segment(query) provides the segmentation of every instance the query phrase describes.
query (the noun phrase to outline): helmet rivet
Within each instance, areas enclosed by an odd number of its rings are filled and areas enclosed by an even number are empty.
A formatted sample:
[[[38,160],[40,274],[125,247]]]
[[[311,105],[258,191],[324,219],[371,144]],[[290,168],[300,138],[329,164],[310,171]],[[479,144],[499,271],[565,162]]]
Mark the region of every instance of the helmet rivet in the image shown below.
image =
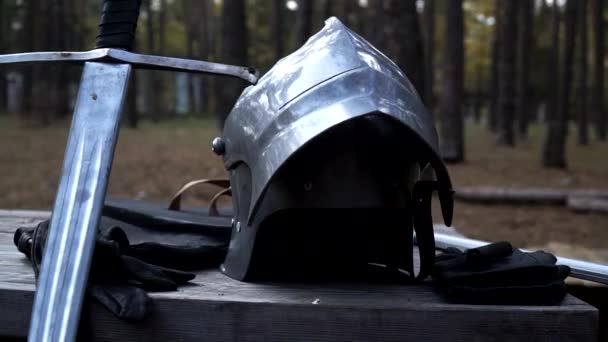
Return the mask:
[[[215,137],[212,142],[212,151],[217,155],[223,155],[225,152],[225,145],[223,140],[219,137]]]
[[[235,221],[235,220],[233,217],[231,220],[231,226],[234,227]]]
[[[241,225],[240,221],[237,221],[236,224],[236,231],[239,232],[241,231]]]

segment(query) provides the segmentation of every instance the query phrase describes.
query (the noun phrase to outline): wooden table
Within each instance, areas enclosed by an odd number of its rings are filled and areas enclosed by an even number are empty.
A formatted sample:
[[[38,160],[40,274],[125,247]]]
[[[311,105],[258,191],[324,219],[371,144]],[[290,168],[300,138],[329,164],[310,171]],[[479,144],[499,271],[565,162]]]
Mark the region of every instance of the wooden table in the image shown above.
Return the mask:
[[[596,309],[570,295],[558,306],[480,306],[447,304],[430,286],[371,284],[306,284],[252,284],[235,281],[216,271],[200,272],[192,284],[175,292],[150,294],[153,299],[152,315],[144,322],[136,324],[120,321],[94,302],[82,312],[89,329],[83,332],[85,340],[114,341],[409,341],[578,341],[597,341],[598,313]],[[13,246],[13,232],[17,227],[35,224],[48,216],[47,212],[0,210],[0,340],[10,337],[23,338],[27,333],[35,289],[33,273],[27,261]]]

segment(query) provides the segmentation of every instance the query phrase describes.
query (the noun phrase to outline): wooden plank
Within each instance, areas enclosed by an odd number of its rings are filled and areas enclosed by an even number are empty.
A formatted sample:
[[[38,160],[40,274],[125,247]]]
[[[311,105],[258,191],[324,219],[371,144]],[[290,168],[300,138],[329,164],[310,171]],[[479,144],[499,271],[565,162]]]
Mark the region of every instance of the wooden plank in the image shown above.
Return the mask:
[[[473,340],[536,341],[562,340],[567,341],[597,341],[598,313],[596,309],[570,295],[559,306],[494,306],[454,305],[446,302],[429,283],[417,286],[373,283],[296,284],[292,283],[247,283],[236,281],[215,270],[199,272],[192,283],[173,292],[152,293],[151,315],[142,323],[129,323],[118,320],[96,303],[91,303],[84,309],[82,331],[84,340],[109,341],[262,341],[345,341],[374,340],[393,341],[414,340],[469,341]],[[25,221],[35,225],[36,214],[32,218],[6,215],[0,221],[6,227],[14,227],[0,234],[0,326],[0,337],[24,337],[27,333],[35,287],[34,275],[28,261],[14,246],[12,238],[16,223]],[[440,231],[457,233],[445,227],[437,226]]]
[[[581,189],[532,188],[511,188],[489,187],[463,187],[457,189],[454,195],[456,199],[471,202],[489,204],[532,204],[555,205],[566,205],[569,198],[573,197],[578,198],[587,198],[608,199],[608,191],[601,190]]]
[[[477,188],[460,188],[455,191],[454,198],[460,200],[470,202],[489,204],[537,204],[560,205],[565,205],[568,194],[567,191],[563,190],[532,188],[527,189],[507,188],[481,187]]]
[[[14,210],[0,209],[0,219],[9,218],[18,218],[25,219],[29,218],[38,219],[44,219],[50,217],[50,211],[32,210]]]
[[[23,227],[35,227],[39,223],[44,219],[20,219],[12,218],[9,220],[2,221],[1,222],[2,218],[0,218],[0,233],[14,233],[18,228]]]
[[[521,315],[507,315],[501,310],[486,310],[483,315],[471,316],[465,308],[457,308],[432,310],[416,308],[409,310],[379,307],[364,311],[357,308],[334,306],[312,305],[288,306],[275,303],[246,304],[221,302],[192,305],[183,301],[161,301],[150,320],[141,326],[118,324],[111,332],[93,328],[93,335],[103,340],[133,340],[141,338],[148,341],[186,340],[227,341],[379,341],[445,341],[448,333],[450,341],[496,340],[497,336],[503,336],[499,340],[528,341],[532,335],[536,341],[549,340],[559,336],[562,341],[578,339],[585,341],[595,340],[593,332],[597,328],[584,319],[584,315],[571,315],[581,319],[568,319],[566,313],[548,312],[541,317],[524,311]],[[190,321],[180,321],[177,328],[168,317],[175,317],[176,312],[183,312],[185,317],[197,317]],[[136,337],[141,331],[152,329],[155,334]],[[567,322],[568,326],[558,325],[558,321]],[[588,329],[586,333],[581,334],[582,329]]]
[[[19,227],[35,227],[40,222],[50,217],[50,212],[46,211],[22,210],[8,210],[0,209],[0,233],[7,233],[11,234],[11,242],[12,240],[12,235]]]
[[[185,287],[176,292],[152,294],[153,302],[151,315],[143,322],[135,324],[120,321],[94,303],[84,316],[90,336],[99,341],[165,341],[169,340],[190,341],[283,341],[287,340],[318,341],[344,341],[367,340],[399,341],[406,340],[445,340],[447,333],[450,341],[490,340],[519,341],[525,340],[546,341],[559,337],[561,341],[594,341],[597,337],[597,310],[570,296],[559,306],[536,306],[522,307],[451,305],[443,302],[431,287],[375,284],[326,284],[320,285],[292,284],[247,284],[235,281],[215,271],[200,272],[193,286]],[[6,336],[22,336],[26,333],[33,297],[31,287],[25,289],[19,285],[0,284],[0,302],[4,303],[0,333]]]
[[[608,213],[608,198],[595,197],[575,196],[569,196],[567,203],[568,208],[574,211],[581,212],[597,212]]]

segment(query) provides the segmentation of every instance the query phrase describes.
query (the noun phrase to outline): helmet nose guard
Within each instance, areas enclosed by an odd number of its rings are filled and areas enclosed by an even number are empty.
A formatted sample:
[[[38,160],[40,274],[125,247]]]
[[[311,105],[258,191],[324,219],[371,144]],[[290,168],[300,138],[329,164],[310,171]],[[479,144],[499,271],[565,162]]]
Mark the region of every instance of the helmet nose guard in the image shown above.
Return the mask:
[[[276,222],[281,215],[292,223],[282,229],[289,231],[297,225],[289,216],[294,218],[300,214],[275,214],[292,208],[385,208],[389,207],[411,210],[405,203],[410,198],[413,185],[420,176],[419,170],[428,165],[432,167],[434,189],[438,192],[445,224],[451,225],[453,205],[451,181],[446,168],[439,157],[437,136],[432,115],[426,110],[414,88],[397,65],[334,17],[326,21],[324,28],[310,38],[301,48],[277,62],[256,84],[245,89],[226,120],[219,150],[229,174],[232,189],[235,220],[231,242],[222,270],[231,277],[243,280],[250,278],[252,257],[261,226],[267,221]],[[391,170],[400,170],[409,175],[408,181],[402,182],[408,195],[402,196],[390,191],[389,183],[376,181],[401,177]],[[343,141],[364,141],[375,149],[350,146]],[[333,159],[342,161],[341,174],[330,172]],[[352,160],[364,160],[378,163],[372,168],[363,168]],[[298,191],[311,186],[316,190],[309,193],[324,195],[299,196]],[[310,155],[323,155],[323,150],[333,151],[335,158],[315,158]],[[349,196],[331,196],[333,201],[325,198],[332,194],[348,193]],[[385,147],[389,145],[402,146],[401,150]],[[376,194],[368,201],[362,200],[370,194]],[[385,160],[376,158],[372,155],[385,155]],[[403,159],[403,168],[394,168]],[[304,169],[307,176],[298,178]],[[352,189],[359,189],[364,192],[353,193]],[[324,189],[317,193],[319,183]],[[388,156],[381,151],[393,151]],[[417,171],[412,179],[414,164]],[[313,217],[310,212],[302,217]],[[335,181],[324,180],[331,176]]]

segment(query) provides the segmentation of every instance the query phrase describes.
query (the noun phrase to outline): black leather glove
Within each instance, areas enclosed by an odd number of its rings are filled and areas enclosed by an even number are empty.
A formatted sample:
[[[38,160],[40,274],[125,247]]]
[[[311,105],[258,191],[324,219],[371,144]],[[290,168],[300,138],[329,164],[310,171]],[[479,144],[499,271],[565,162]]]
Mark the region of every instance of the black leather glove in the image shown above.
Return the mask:
[[[194,278],[194,274],[171,268],[164,267],[138,258],[139,254],[146,256],[150,259],[158,259],[165,253],[175,253],[176,246],[167,246],[157,243],[146,244],[149,248],[142,249],[141,245],[133,249],[125,232],[115,220],[109,220],[103,217],[97,238],[87,286],[87,294],[103,305],[118,318],[129,321],[135,321],[142,320],[146,315],[149,302],[147,291],[171,291],[186,283]],[[17,248],[29,258],[37,278],[42,261],[48,230],[49,220],[45,220],[35,228],[20,228],[15,232],[14,241]],[[192,252],[189,248],[183,247],[185,253]]]
[[[556,264],[557,259],[554,255],[542,251],[524,252],[518,249],[513,249],[509,243],[503,241],[472,249],[463,252],[454,248],[449,248],[443,253],[437,256],[433,274],[433,278],[437,286],[447,297],[451,302],[478,304],[504,304],[531,305],[554,304],[560,302],[567,292],[564,279],[570,274],[570,267]]]

